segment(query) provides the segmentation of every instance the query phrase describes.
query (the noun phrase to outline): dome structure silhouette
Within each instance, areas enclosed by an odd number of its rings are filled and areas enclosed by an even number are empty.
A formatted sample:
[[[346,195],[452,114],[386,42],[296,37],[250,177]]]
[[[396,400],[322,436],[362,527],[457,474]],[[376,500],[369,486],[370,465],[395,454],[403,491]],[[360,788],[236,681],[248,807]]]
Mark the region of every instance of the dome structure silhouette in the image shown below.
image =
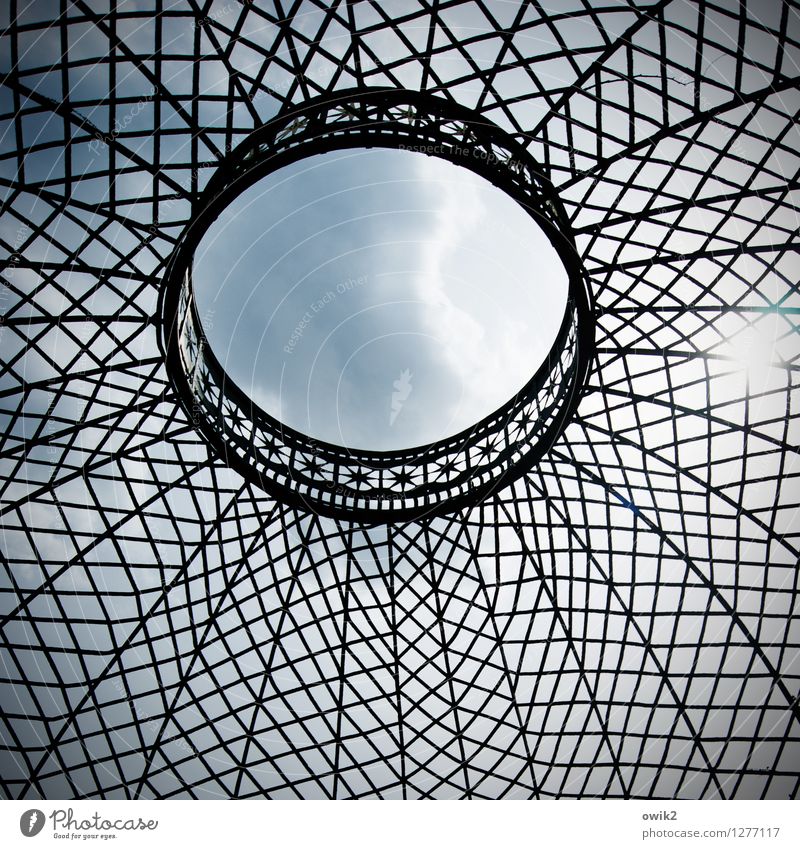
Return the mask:
[[[148,0],[124,5],[77,0],[71,3],[13,3],[2,11],[2,224],[0,629],[2,653],[0,787],[5,798],[795,798],[800,780],[797,469],[798,439],[798,76],[800,11],[794,2],[527,2],[211,2]],[[540,170],[542,213],[571,241],[587,327],[581,365],[538,448],[466,487],[382,515],[278,485],[230,435],[244,419],[216,395],[228,432],[192,415],[192,378],[181,377],[168,296],[175,260],[238,152],[273,127],[302,133],[311,106],[375,97],[373,92],[463,115],[463,127],[493,127]],[[301,434],[280,448],[286,482],[300,472]]]

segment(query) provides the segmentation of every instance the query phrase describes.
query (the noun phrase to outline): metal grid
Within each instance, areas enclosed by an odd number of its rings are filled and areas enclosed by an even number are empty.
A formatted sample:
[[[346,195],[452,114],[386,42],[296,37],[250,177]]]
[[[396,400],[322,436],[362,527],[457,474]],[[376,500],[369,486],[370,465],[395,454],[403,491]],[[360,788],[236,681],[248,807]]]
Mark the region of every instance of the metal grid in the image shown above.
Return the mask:
[[[797,293],[798,8],[786,2],[533,3],[417,0],[382,2],[38,2],[2,6],[2,278],[2,619],[0,787],[7,797],[575,797],[792,797],[798,793],[798,665]],[[313,515],[275,501],[224,464],[193,428],[171,390],[157,342],[157,298],[164,267],[224,152],[282,108],[337,89],[375,85],[438,92],[499,124],[546,166],[572,224],[596,306],[597,353],[586,394],[566,431],[525,479],[450,517],[368,527]]]

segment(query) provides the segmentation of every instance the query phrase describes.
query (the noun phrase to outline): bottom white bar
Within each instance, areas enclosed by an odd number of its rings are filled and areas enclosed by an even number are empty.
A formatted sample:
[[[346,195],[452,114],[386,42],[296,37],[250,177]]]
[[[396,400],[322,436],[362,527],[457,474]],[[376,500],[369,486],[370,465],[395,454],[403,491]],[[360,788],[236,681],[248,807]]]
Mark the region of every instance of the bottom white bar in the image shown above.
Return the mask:
[[[590,847],[596,849],[641,846],[756,846],[771,847],[800,846],[799,810],[795,802],[773,801],[701,802],[583,801],[485,802],[392,802],[190,801],[7,801],[0,803],[0,845],[5,847],[78,844],[162,847],[274,847],[342,847],[348,849],[400,849],[512,847]]]

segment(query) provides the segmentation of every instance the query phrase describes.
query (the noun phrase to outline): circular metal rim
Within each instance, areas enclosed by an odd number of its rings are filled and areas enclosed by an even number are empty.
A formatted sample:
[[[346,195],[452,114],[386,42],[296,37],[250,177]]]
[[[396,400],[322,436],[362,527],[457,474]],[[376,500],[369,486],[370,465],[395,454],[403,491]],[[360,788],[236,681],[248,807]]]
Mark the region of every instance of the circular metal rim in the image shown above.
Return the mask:
[[[475,504],[527,473],[555,442],[570,419],[582,395],[594,356],[594,316],[590,292],[563,206],[543,167],[530,156],[525,147],[495,124],[459,104],[430,94],[393,88],[350,89],[305,101],[302,105],[283,111],[252,132],[226,156],[197,199],[194,219],[183,232],[170,259],[161,286],[157,314],[160,326],[159,343],[171,382],[190,421],[232,469],[288,505],[330,517],[371,524],[413,520],[453,512]],[[190,277],[194,253],[207,228],[235,197],[270,173],[314,154],[350,148],[376,147],[419,150],[413,135],[383,134],[377,139],[341,136],[325,131],[296,146],[259,156],[280,133],[318,109],[357,101],[364,104],[414,104],[414,108],[436,111],[471,128],[491,132],[535,177],[537,188],[545,194],[549,216],[536,212],[509,182],[501,184],[495,164],[476,156],[455,156],[445,152],[424,152],[465,167],[481,176],[517,201],[544,231],[562,261],[569,279],[568,302],[560,328],[546,359],[519,392],[487,416],[451,437],[421,446],[391,451],[352,449],[313,438],[284,424],[259,407],[227,374],[208,344],[202,354],[220,371],[225,392],[256,415],[270,422],[282,437],[315,454],[328,451],[362,457],[366,469],[386,468],[415,460],[459,440],[467,445],[476,432],[519,400],[536,391],[550,371],[553,358],[561,353],[569,332],[570,306],[574,310],[576,326],[574,377],[556,416],[513,465],[485,481],[471,481],[468,490],[431,503],[426,496],[412,504],[386,507],[387,498],[378,497],[379,507],[342,506],[307,489],[301,491],[289,469],[290,485],[271,478],[244,457],[205,415],[198,416],[196,398],[182,363],[177,328],[178,307],[187,271]],[[190,306],[202,334],[193,294]],[[327,495],[330,487],[319,487]]]

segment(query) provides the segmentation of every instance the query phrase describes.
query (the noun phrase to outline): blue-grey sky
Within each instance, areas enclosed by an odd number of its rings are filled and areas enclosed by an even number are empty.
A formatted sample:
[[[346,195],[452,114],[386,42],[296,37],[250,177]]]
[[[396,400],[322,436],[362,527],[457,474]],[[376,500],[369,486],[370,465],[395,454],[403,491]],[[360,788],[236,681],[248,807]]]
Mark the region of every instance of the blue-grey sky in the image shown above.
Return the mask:
[[[196,296],[210,342],[230,375],[265,409],[288,424],[315,437],[353,447],[388,449],[423,444],[461,431],[498,407],[524,385],[546,355],[562,318],[566,295],[566,276],[555,251],[527,213],[503,193],[467,169],[419,153],[382,149],[336,152],[307,159],[267,177],[240,195],[212,225],[196,251],[194,273]]]

